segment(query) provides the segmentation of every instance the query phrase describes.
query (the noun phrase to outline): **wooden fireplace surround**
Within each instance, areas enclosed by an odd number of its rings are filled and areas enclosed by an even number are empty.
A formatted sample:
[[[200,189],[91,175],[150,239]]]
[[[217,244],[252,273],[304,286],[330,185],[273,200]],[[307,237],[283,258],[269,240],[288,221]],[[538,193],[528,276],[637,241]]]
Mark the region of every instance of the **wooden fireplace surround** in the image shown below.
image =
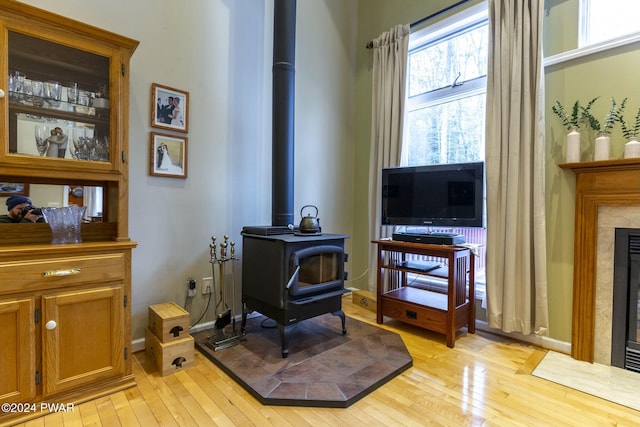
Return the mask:
[[[604,205],[631,206],[640,204],[640,158],[562,164],[558,167],[571,170],[576,174],[574,264],[571,356],[575,359],[593,363],[594,355],[596,278],[598,207]]]

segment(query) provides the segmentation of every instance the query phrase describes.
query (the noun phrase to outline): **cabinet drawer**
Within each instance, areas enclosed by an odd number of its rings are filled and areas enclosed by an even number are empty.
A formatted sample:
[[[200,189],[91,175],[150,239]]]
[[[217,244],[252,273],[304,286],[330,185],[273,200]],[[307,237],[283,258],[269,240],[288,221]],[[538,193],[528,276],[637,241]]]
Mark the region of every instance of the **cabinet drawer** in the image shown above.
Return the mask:
[[[446,320],[447,312],[435,308],[422,306],[414,303],[387,298],[382,296],[382,312],[383,316],[391,317],[404,322],[416,325],[435,332],[446,333]]]
[[[123,253],[112,253],[99,255],[83,256],[17,261],[0,263],[0,293],[30,291],[86,283],[123,280],[125,273],[125,262]]]

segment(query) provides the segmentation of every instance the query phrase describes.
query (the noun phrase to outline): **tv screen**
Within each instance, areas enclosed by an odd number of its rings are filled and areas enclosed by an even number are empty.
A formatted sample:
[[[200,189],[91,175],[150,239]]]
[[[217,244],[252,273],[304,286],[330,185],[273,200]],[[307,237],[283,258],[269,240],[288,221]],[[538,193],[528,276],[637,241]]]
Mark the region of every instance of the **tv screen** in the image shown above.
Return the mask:
[[[410,167],[386,168],[382,170],[382,225],[407,225],[469,227],[480,227],[484,225],[483,218],[484,162],[434,165]]]

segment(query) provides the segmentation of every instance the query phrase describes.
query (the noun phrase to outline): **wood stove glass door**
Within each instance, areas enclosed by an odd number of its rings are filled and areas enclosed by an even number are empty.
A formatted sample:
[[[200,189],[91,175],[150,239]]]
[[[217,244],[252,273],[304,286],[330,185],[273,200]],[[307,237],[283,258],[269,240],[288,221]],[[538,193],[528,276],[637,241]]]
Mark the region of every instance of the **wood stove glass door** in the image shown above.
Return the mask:
[[[292,272],[299,268],[297,278],[290,288],[290,296],[301,296],[343,288],[344,266],[344,255],[343,248],[336,246],[320,245],[303,249],[296,251],[292,254],[290,267]]]

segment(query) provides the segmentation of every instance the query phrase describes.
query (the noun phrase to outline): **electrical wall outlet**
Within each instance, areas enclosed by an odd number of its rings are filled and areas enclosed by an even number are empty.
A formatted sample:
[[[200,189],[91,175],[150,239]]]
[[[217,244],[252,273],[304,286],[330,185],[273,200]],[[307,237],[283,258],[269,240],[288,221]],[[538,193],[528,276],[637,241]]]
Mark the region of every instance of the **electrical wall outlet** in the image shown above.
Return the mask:
[[[210,294],[213,290],[213,278],[211,277],[204,277],[206,278],[202,278],[202,293],[203,295]]]
[[[196,294],[196,290],[197,286],[196,281],[195,279],[189,278],[187,282],[188,286],[188,296],[191,297],[195,296]]]

